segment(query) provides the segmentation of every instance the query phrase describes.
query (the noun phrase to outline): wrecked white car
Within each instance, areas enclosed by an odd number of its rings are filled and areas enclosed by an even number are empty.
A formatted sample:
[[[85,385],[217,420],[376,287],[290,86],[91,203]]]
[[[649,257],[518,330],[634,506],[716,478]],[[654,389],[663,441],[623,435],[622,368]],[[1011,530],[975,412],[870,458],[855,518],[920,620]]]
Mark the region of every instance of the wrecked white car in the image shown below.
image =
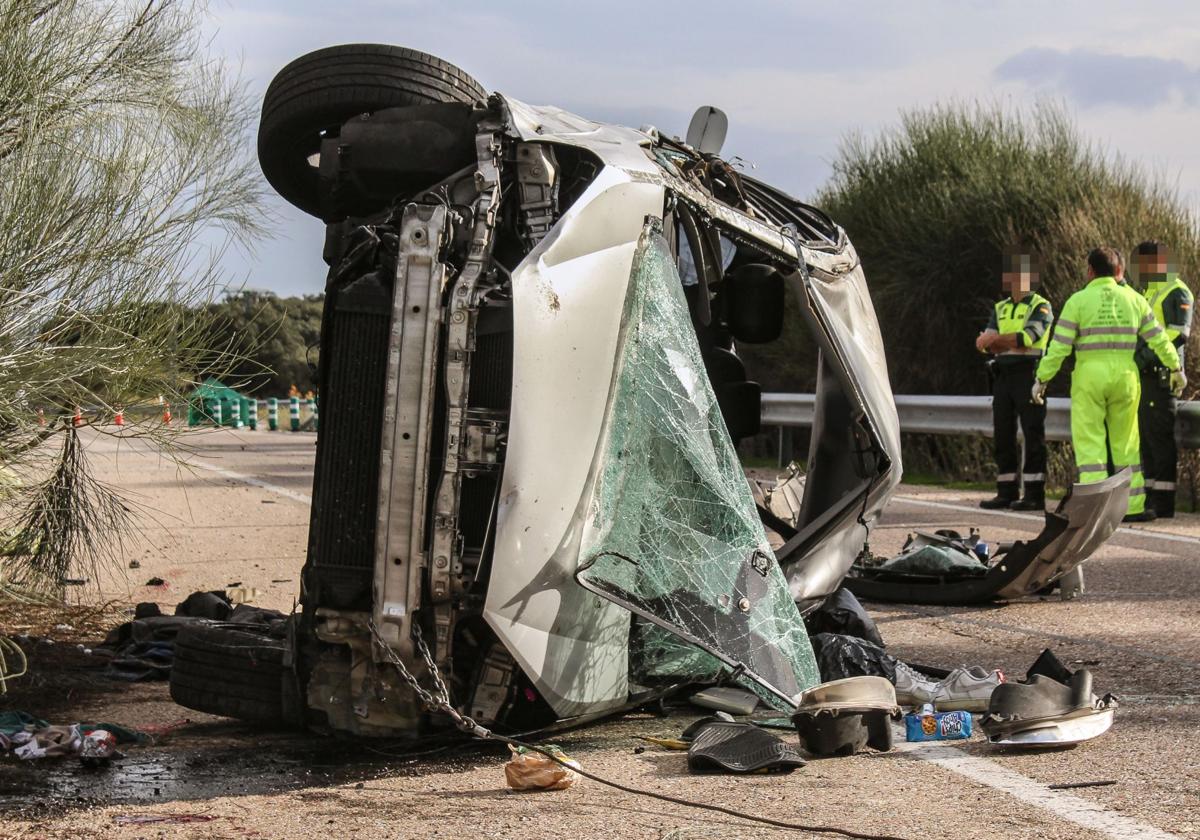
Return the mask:
[[[397,47],[347,45],[314,52],[285,66],[267,91],[258,140],[263,173],[284,198],[326,221],[328,276],[320,358],[321,428],[317,444],[310,538],[299,603],[279,659],[280,697],[236,685],[249,668],[229,668],[225,685],[171,687],[179,703],[213,712],[320,724],[358,734],[393,735],[420,731],[429,718],[395,662],[430,686],[440,674],[455,705],[481,723],[515,729],[618,709],[648,690],[722,674],[783,709],[820,680],[800,614],[838,588],[900,476],[898,427],[877,322],[856,254],[842,230],[824,214],[743,173],[720,157],[721,113],[702,109],[687,140],[595,121],[485,91],[464,72],[431,56]],[[778,339],[788,290],[799,298],[808,333],[821,347],[816,419],[798,519],[785,523],[756,505],[734,447],[759,431],[761,392],[737,354],[738,345]],[[763,520],[784,539],[773,552]],[[220,656],[254,656],[224,644]]]

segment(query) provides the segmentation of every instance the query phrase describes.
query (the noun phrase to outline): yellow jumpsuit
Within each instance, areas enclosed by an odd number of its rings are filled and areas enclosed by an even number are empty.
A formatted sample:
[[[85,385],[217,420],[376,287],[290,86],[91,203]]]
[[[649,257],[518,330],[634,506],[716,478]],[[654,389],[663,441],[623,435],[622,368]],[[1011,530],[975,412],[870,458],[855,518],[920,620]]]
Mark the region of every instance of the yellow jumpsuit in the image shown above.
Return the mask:
[[[1127,287],[1118,285],[1113,277],[1098,277],[1068,299],[1055,326],[1049,348],[1039,365],[1036,375],[1040,382],[1049,382],[1058,372],[1064,360],[1073,349],[1077,359],[1071,385],[1071,432],[1080,483],[1093,483],[1107,478],[1108,444],[1115,469],[1133,467],[1128,514],[1140,514],[1145,508],[1145,487],[1140,462],[1140,446],[1137,417],[1140,395],[1140,378],[1133,356],[1138,336],[1142,338],[1165,366],[1174,371],[1179,368],[1178,354],[1142,296]]]

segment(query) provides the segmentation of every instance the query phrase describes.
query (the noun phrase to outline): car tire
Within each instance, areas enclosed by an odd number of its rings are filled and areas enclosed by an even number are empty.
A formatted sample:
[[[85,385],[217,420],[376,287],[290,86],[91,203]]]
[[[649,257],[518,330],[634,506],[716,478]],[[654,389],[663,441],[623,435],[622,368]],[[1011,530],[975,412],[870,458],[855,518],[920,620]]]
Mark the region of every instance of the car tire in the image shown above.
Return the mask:
[[[190,709],[261,724],[281,726],[287,722],[284,699],[294,675],[285,664],[286,640],[269,636],[262,632],[220,624],[197,624],[182,628],[176,637],[170,681],[170,695],[175,702]]]
[[[439,103],[473,103],[487,99],[483,87],[467,73],[449,63],[428,54],[401,47],[372,44],[348,44],[321,49],[293,60],[276,75],[265,93],[258,137],[258,156],[263,173],[270,184],[285,200],[312,215],[323,216],[317,169],[309,163],[310,156],[319,151],[323,132],[336,128],[354,116],[386,108]]]

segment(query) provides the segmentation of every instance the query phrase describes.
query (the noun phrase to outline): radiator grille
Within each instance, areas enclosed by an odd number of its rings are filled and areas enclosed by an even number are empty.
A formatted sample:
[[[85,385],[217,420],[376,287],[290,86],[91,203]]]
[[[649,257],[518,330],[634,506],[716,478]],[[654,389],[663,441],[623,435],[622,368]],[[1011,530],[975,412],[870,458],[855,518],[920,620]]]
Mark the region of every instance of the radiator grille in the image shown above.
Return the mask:
[[[326,306],[326,324],[321,356],[323,371],[308,558],[305,573],[307,599],[324,606],[346,609],[369,609],[371,602],[376,513],[391,302],[391,292],[371,273],[329,296]]]

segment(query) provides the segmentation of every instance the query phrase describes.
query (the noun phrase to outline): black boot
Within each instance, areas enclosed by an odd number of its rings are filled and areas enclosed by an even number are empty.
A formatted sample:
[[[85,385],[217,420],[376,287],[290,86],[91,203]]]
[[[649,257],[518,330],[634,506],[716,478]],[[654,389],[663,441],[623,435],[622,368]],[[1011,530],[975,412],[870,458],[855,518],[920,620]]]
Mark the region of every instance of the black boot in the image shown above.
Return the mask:
[[[1155,521],[1157,517],[1154,510],[1147,506],[1143,512],[1135,514],[1128,514],[1123,517],[1122,521],[1126,523],[1148,522]]]
[[[1045,509],[1044,483],[1031,481],[1024,484],[1024,497],[1011,503],[1010,509],[1018,511],[1040,511]]]
[[[984,509],[1008,509],[1014,502],[1018,501],[1016,497],[1001,495],[999,494],[991,499],[984,500],[979,503],[980,507]]]
[[[1175,514],[1175,490],[1161,490],[1155,489],[1148,492],[1147,501],[1147,507],[1152,509],[1156,514],[1157,518],[1173,518]]]

